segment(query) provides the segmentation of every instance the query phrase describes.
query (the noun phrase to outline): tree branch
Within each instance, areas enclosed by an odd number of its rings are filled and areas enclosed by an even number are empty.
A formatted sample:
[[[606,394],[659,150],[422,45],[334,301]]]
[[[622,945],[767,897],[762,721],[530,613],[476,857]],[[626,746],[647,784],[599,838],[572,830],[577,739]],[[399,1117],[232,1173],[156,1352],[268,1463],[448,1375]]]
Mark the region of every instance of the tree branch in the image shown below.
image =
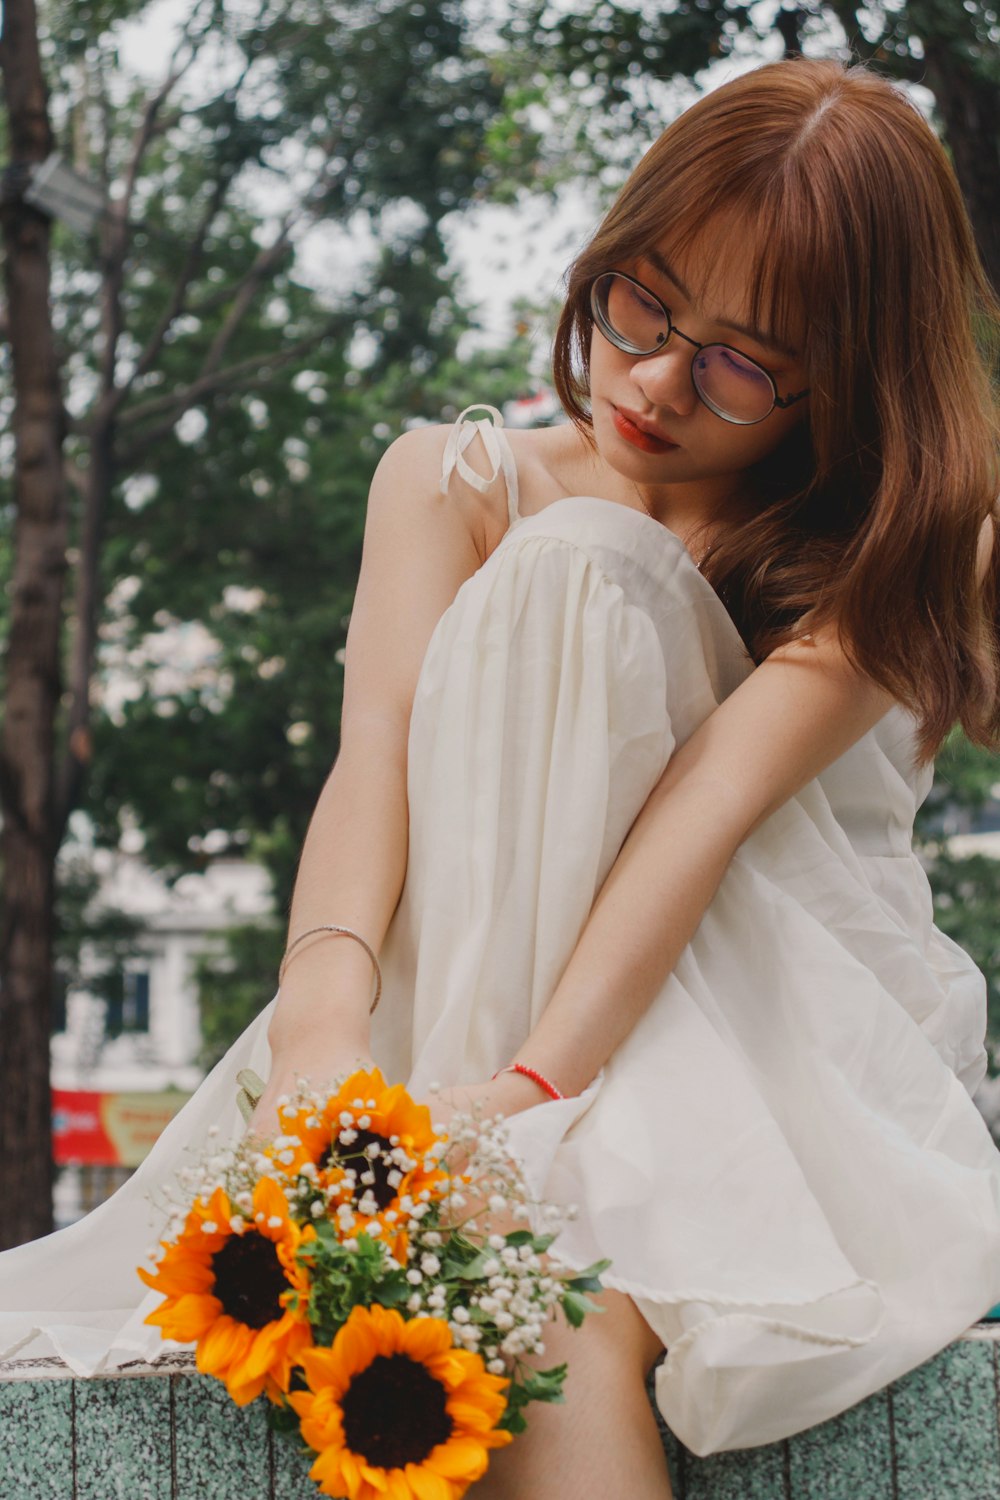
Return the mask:
[[[266,382],[269,373],[285,367],[337,333],[346,334],[353,328],[354,319],[341,313],[326,321],[319,330],[272,356],[264,357],[258,354],[198,378],[188,386],[125,411],[117,422],[119,429],[134,426],[153,417],[163,415],[163,420],[147,431],[139,434],[137,440],[119,455],[119,465],[126,468],[135,462],[151,444],[169,433],[186,410],[207,396],[223,391],[247,388]]]

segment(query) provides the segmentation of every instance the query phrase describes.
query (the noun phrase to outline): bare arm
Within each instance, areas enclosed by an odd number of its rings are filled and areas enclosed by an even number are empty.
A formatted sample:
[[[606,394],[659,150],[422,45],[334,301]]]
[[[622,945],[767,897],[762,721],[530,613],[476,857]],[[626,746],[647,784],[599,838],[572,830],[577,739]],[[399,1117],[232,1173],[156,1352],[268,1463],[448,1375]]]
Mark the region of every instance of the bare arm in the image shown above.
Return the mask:
[[[582,1091],[637,1024],[694,935],[738,847],[765,820],[864,735],[893,705],[891,696],[850,667],[831,629],[774,651],[709,717],[673,756],[633,824],[598,895],[573,954],[542,1016],[516,1057],[539,1071],[568,1096]],[[507,1073],[491,1083],[447,1091],[452,1105],[479,1099],[488,1113],[498,1108],[508,1114],[545,1100],[537,1083]],[[981,528],[976,572],[982,584],[992,555],[993,527],[988,517]]]
[[[303,846],[290,911],[289,942],[312,927],[330,922],[354,928],[378,952],[399,899],[407,864],[407,739],[416,681],[433,628],[465,580],[482,564],[482,541],[491,509],[505,508],[502,479],[482,497],[454,473],[447,496],[440,495],[439,478],[447,428],[430,426],[406,433],[392,444],[379,463],[370,490],[359,578],[347,639],[340,753],[319,797]],[[277,1126],[276,1101],[301,1072],[317,1082],[356,1062],[369,1063],[369,1011],[373,967],[364,949],[350,938],[315,936],[300,944],[289,963],[268,1029],[273,1069],[252,1121],[253,1132],[267,1134]],[[470,445],[469,460],[481,473],[487,463],[478,439]]]
[[[815,644],[796,643],[773,652],[708,718],[673,756],[636,818],[600,890],[576,946],[543,1014],[517,1053],[517,1059],[538,1070],[568,1096],[580,1093],[637,1024],[695,933],[739,844],[773,812],[869,730],[893,704],[890,696],[849,668],[838,646],[818,631]],[[488,1111],[514,1112],[546,1098],[537,1084],[518,1075],[505,1074],[493,1082],[448,1093],[454,1105],[476,1096]]]

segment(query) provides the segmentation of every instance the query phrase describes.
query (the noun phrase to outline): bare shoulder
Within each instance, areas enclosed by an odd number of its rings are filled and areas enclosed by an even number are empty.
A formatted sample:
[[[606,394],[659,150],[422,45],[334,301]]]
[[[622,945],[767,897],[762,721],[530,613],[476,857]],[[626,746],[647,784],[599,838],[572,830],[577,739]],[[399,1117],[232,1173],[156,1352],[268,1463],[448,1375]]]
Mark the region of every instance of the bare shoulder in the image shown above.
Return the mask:
[[[494,465],[478,431],[461,451],[464,460],[486,485],[482,490],[474,486],[453,466],[444,494],[441,485],[446,448],[454,423],[428,423],[401,433],[386,450],[376,471],[370,503],[413,509],[414,499],[420,511],[430,509],[445,526],[449,525],[474,548],[479,564],[484,563],[509,528],[507,485],[502,469],[490,478]],[[568,422],[546,428],[502,428],[512,452],[517,473],[519,514],[531,516],[565,495],[593,489],[593,479],[587,471],[588,458],[580,437]],[[407,501],[388,497],[410,496]]]
[[[428,423],[406,430],[391,443],[381,459],[373,479],[369,505],[381,503],[384,492],[405,493],[420,513],[432,512],[436,526],[451,527],[457,539],[471,545],[480,564],[484,562],[507,524],[507,491],[502,469],[490,480],[493,466],[478,432],[462,451],[466,463],[487,485],[480,491],[453,467],[444,493],[441,487],[446,449],[454,423]]]

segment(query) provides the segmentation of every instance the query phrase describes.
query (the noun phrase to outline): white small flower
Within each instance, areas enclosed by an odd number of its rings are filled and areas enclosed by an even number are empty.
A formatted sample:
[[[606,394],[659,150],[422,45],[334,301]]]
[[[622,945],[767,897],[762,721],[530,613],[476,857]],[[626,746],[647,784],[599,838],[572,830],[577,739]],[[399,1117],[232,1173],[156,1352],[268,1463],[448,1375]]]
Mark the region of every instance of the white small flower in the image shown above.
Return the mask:
[[[358,1117],[357,1124],[361,1129],[368,1130],[371,1125],[371,1118],[368,1114],[363,1114]]]
[[[407,1300],[406,1306],[409,1311],[414,1312],[419,1311],[422,1305],[422,1298],[419,1292],[414,1292]]]
[[[415,1268],[412,1268],[406,1272],[406,1280],[412,1285],[416,1286],[421,1284],[423,1280],[423,1276],[421,1272]]]
[[[494,1234],[489,1236],[487,1243],[491,1249],[499,1251],[506,1248],[506,1241],[504,1237],[498,1234]]]
[[[422,1255],[420,1264],[423,1271],[428,1275],[436,1275],[440,1269],[441,1263],[438,1257],[430,1252]]]
[[[496,1358],[488,1361],[487,1366],[488,1373],[498,1376],[503,1376],[506,1372],[506,1365],[503,1359]]]
[[[515,1320],[512,1314],[505,1310],[501,1310],[495,1316],[494,1320],[497,1327],[503,1330],[507,1330],[513,1328]]]
[[[506,1200],[501,1194],[496,1193],[491,1195],[488,1201],[489,1207],[492,1212],[501,1213],[506,1206]]]
[[[241,1215],[235,1214],[229,1220],[229,1226],[234,1233],[242,1233],[245,1223],[245,1221]]]
[[[275,1228],[281,1228],[284,1222],[280,1216],[272,1215],[267,1220],[268,1227]]]
[[[203,1233],[210,1234],[218,1231],[218,1225],[215,1221],[207,1220],[202,1222],[201,1228]]]
[[[470,1322],[470,1315],[468,1309],[460,1305],[455,1308],[452,1316],[456,1322],[461,1324]]]

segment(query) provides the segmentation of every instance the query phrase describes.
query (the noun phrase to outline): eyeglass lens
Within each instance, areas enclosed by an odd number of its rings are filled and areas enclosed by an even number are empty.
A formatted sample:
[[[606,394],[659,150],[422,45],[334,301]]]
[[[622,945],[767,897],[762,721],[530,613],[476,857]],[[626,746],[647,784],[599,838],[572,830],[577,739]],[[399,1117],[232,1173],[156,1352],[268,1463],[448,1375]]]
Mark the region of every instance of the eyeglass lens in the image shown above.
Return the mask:
[[[692,376],[696,390],[708,406],[720,416],[746,424],[761,420],[768,415],[774,404],[774,390],[768,375],[751,360],[724,345],[711,343],[693,353]],[[643,293],[642,289],[627,278],[616,273],[605,273],[594,284],[594,310],[600,323],[618,346],[636,354],[648,354],[667,344],[672,330],[663,308]]]

